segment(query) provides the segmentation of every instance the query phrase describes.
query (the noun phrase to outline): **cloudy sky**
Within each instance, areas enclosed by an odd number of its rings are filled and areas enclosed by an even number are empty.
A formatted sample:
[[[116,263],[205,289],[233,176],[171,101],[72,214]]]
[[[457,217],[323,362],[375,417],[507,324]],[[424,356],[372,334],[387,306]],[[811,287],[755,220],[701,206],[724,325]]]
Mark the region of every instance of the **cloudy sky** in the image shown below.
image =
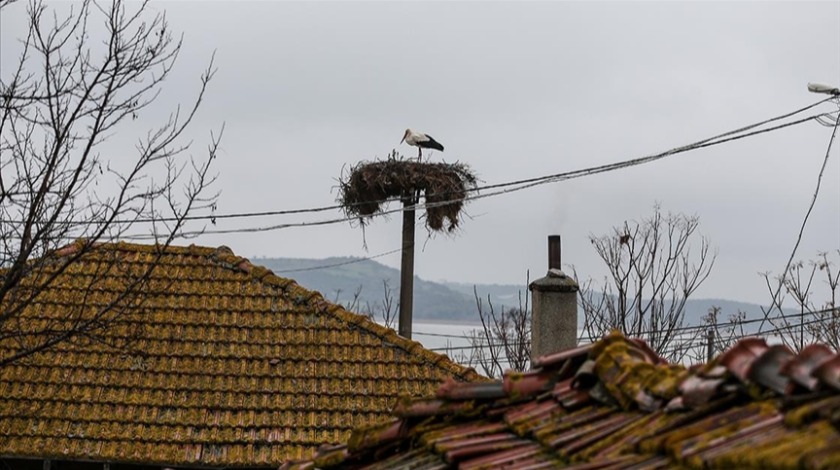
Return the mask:
[[[397,145],[406,126],[430,133],[447,148],[431,158],[468,163],[487,184],[572,170],[656,153],[784,113],[822,99],[806,90],[809,81],[840,85],[840,2],[364,2],[193,2],[153,2],[151,8],[165,13],[173,29],[184,33],[183,52],[158,104],[163,111],[194,96],[199,75],[215,50],[218,73],[193,128],[197,145],[224,122],[225,132],[218,164],[219,213],[290,209],[334,204],[336,179],[345,165],[386,156],[394,148],[413,156],[416,149]],[[546,270],[546,235],[563,235],[563,259],[584,275],[603,276],[604,270],[587,239],[590,234],[602,234],[626,220],[648,216],[657,201],[664,210],[697,215],[718,253],[715,269],[697,296],[765,302],[768,297],[759,272],[783,269],[814,189],[832,129],[811,123],[632,168],[480,200],[468,205],[469,217],[456,235],[430,238],[419,228],[416,272],[425,279],[467,282],[524,283],[527,269],[534,279]],[[346,224],[278,230],[252,234],[206,235],[193,242],[205,245],[228,245],[239,255],[288,257],[373,256],[400,247],[400,217],[376,220],[366,231],[367,252],[359,228]],[[820,195],[800,247],[801,258],[840,248],[840,144],[834,146]],[[216,228],[229,229],[336,217],[338,212],[308,217],[294,216],[220,222]],[[14,15],[24,11],[16,5],[1,20],[3,42],[22,30]],[[114,145],[132,146],[140,129],[130,128],[114,137]],[[397,268],[398,253],[377,259]],[[137,121],[151,126],[157,109]]]

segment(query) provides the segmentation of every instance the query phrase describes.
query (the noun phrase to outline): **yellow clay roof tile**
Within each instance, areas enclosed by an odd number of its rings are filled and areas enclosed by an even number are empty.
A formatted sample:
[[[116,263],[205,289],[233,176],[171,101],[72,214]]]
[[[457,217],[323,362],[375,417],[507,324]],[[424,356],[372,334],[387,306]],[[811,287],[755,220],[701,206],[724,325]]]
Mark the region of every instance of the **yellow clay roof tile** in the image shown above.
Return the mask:
[[[365,318],[326,301],[322,296],[233,254],[228,248],[166,247],[148,282],[122,303],[99,342],[78,337],[0,369],[0,455],[176,465],[273,467],[308,455],[323,444],[346,441],[354,427],[371,425],[385,420],[400,395],[431,395],[446,376],[462,381],[482,380],[479,375]],[[159,254],[156,246],[119,243],[99,246],[70,266],[36,302],[25,309],[22,317],[32,328],[63,319],[69,312],[85,317],[113,300],[139,274],[144,273]],[[14,341],[0,339],[0,361],[19,351]],[[71,255],[82,245],[73,244],[53,255],[57,258]]]

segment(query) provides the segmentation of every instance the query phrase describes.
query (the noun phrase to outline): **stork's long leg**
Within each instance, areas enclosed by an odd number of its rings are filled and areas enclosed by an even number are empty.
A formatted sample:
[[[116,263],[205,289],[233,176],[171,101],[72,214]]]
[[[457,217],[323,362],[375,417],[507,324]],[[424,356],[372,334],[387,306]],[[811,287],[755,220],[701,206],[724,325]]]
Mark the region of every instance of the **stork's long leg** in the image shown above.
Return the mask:
[[[422,159],[422,148],[420,147],[418,147],[418,161],[419,163]]]

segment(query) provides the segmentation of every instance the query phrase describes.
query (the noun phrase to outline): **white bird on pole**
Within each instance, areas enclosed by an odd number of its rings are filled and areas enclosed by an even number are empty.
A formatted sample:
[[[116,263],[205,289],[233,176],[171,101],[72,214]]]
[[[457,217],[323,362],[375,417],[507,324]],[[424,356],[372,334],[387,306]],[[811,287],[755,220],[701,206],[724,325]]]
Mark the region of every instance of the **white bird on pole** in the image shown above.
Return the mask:
[[[418,160],[422,159],[422,148],[428,148],[443,151],[444,149],[443,145],[427,134],[414,131],[407,128],[400,143],[405,142],[410,145],[418,147]]]

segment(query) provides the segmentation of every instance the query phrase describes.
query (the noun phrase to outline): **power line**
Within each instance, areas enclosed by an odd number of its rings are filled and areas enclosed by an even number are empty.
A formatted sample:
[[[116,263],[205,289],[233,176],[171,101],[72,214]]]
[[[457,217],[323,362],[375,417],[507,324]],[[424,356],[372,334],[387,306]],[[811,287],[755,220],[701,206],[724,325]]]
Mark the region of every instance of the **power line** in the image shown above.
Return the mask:
[[[819,193],[823,177],[830,155],[831,150],[837,131],[840,126],[840,116],[839,114],[834,123],[833,129],[828,144],[824,159],[818,175],[815,190],[807,210],[803,219],[794,245],[785,267],[778,282],[778,285],[772,299],[773,303],[765,314],[764,319],[766,320],[769,314],[778,303],[778,299],[796,253],[801,242],[806,225],[814,207]],[[763,320],[759,329],[761,330],[765,323]]]
[[[357,263],[382,257],[402,251],[401,248],[399,248],[371,256],[358,258],[351,260],[332,264],[320,265],[303,268],[290,269],[273,271],[275,274],[282,273],[302,272],[309,271],[332,268]]]
[[[685,326],[671,330],[670,333],[686,334],[687,332],[696,333],[704,332],[711,329],[735,327],[762,322],[762,318],[748,320]],[[777,327],[775,329],[738,336],[735,338],[742,338],[748,336],[757,336],[792,330],[804,325],[819,323],[825,319],[817,318],[806,322]],[[814,311],[783,315],[771,318],[771,320],[785,319],[785,320],[836,312],[840,311],[838,308],[827,308]],[[468,340],[476,339],[472,336],[434,333],[414,332],[413,334],[418,335]],[[633,337],[641,338],[652,333],[662,333],[662,330],[646,330],[648,331],[632,332]],[[483,337],[478,339],[483,343],[475,347],[486,348],[503,345],[503,342],[492,342],[488,345]],[[603,338],[598,336],[580,335],[578,339],[594,342]],[[459,346],[447,348],[436,348],[431,350],[462,349],[469,349],[474,346]],[[474,330],[481,330],[481,325],[475,325]]]
[[[773,329],[758,333],[734,336],[731,340],[738,340],[748,337],[761,336],[759,337],[772,336],[779,333],[785,333],[793,331],[801,327],[817,324],[825,320],[818,318],[801,323],[778,327]],[[459,346],[449,346],[429,349],[432,351],[439,352],[471,350],[487,350],[493,348],[498,348],[506,346],[504,341],[497,341],[497,342],[474,344]],[[686,353],[692,350],[702,349],[706,347],[705,343],[700,344],[680,344],[663,349],[660,354],[666,355],[677,352]],[[593,343],[603,339],[602,337],[580,336],[578,340]],[[820,313],[825,313],[833,311],[838,309],[829,309],[824,311],[805,313],[806,315]],[[511,347],[517,347],[522,345],[522,342],[514,342],[507,344]],[[706,326],[700,326],[699,329],[706,330]],[[737,323],[732,323],[731,326],[737,326]],[[718,342],[718,350],[722,343]],[[640,337],[643,335],[640,334],[633,337]],[[465,339],[471,339],[468,337],[462,337]]]
[[[471,191],[490,188],[504,188],[497,191],[466,197],[468,201],[506,194],[538,186],[627,168],[651,162],[681,153],[724,143],[804,123],[819,118],[827,113],[815,115],[769,128],[718,140],[723,137],[795,114],[824,102],[824,100],[808,107],[774,118],[689,145],[675,148],[659,154],[588,168],[539,177],[502,183],[471,189]],[[300,227],[318,226],[357,221],[358,217],[344,217],[316,221],[287,223],[268,226],[213,230],[199,230],[179,233],[175,238],[193,238],[203,235],[209,235],[265,232]],[[409,210],[427,209],[464,201],[459,198],[449,200],[418,204],[408,208],[402,207],[378,212],[369,217],[380,217]],[[341,206],[329,206],[315,209],[298,209],[291,211],[278,211],[258,213],[264,215],[277,215],[290,212],[301,213],[334,209]],[[120,237],[125,240],[157,240],[161,236],[154,234],[133,234]],[[162,218],[153,220],[139,220],[135,222],[161,222],[169,219]],[[203,219],[212,219],[214,216],[195,216],[190,220]],[[65,237],[70,241],[74,237]],[[231,218],[237,214],[230,214]]]
[[[723,138],[737,134],[777,121],[787,118],[811,109],[835,98],[827,98],[791,112],[756,123],[752,124],[683,146],[679,147],[657,154],[606,165],[577,171],[582,173],[592,171],[596,173],[607,171],[619,166],[624,167],[622,163],[628,166],[644,163],[687,151],[710,146],[771,131],[817,119],[831,113],[822,113],[781,125],[728,139]],[[545,176],[486,186],[480,189],[487,189],[539,182],[547,179],[552,180],[556,178],[568,179],[567,176],[577,172],[567,172]]]
[[[514,192],[545,184],[553,183],[627,168],[647,163],[689,151],[712,146],[769,132],[815,120],[826,113],[811,116],[772,127],[738,135],[733,134],[784,118],[815,106],[827,100],[823,100],[810,106],[785,115],[706,139],[684,146],[675,148],[658,154],[587,168],[533,178],[485,186],[480,189],[497,188],[504,188],[493,192],[468,196],[465,200],[469,201],[491,197]],[[306,222],[295,222],[266,226],[231,229],[191,231],[178,234],[182,238],[216,234],[249,233],[272,231],[296,227],[317,226],[356,221],[359,217],[344,217]],[[407,208],[403,207],[382,211],[370,216],[370,218],[383,216],[408,210],[419,210],[437,207],[463,201],[464,199],[458,198],[449,200],[419,204]],[[154,235],[138,235],[124,237],[128,239],[142,240],[147,239],[155,239]]]
[[[742,134],[749,130],[799,114],[836,98],[830,97],[799,109],[756,123],[752,124],[686,145],[653,155],[587,168],[465,189],[470,194],[490,189],[513,188],[507,191],[498,191],[486,194],[470,196],[468,200],[485,198],[529,188],[534,186],[612,171],[655,161],[667,157],[692,150],[708,147],[784,128],[833,115],[829,113],[822,113],[787,123],[756,131]],[[204,220],[213,222],[225,219],[250,218],[323,212],[345,208],[339,204],[327,206],[281,210],[187,216],[181,219],[166,217],[129,220],[115,220],[114,224],[156,223]],[[195,231],[182,236],[209,234],[242,233],[275,230],[284,228],[323,225],[354,220],[358,217],[343,217],[319,221],[282,224],[272,226],[225,230],[217,230],[201,232]],[[414,209],[427,208],[450,204],[462,199],[454,199],[418,205]],[[70,225],[96,225],[102,222],[81,220],[61,222]],[[397,200],[395,199],[357,202],[353,205],[378,204]],[[373,216],[380,216],[405,210],[405,207],[378,213]],[[143,238],[154,238],[154,236],[138,235]],[[431,193],[426,196],[441,196]],[[15,223],[7,220],[1,223]]]
[[[505,344],[504,342],[496,342],[491,344],[483,343],[474,345],[454,346],[443,347],[428,349],[431,351],[438,352],[453,351],[466,350],[481,349],[479,350],[489,349],[494,347],[499,348],[503,348]],[[521,342],[507,343],[511,347],[518,348],[524,344]]]
[[[713,141],[749,130],[799,114],[836,98],[829,97],[804,107],[782,115],[749,125],[709,138],[655,155],[641,158],[636,160],[656,159],[696,148],[714,145]],[[189,217],[184,220],[203,220],[248,217],[257,217],[275,215],[283,215],[318,212],[341,209],[342,205],[330,205],[316,208],[258,212],[238,214],[222,214],[214,216],[199,216]],[[563,178],[576,172],[564,172],[552,175],[548,175],[476,187],[467,189],[468,192],[478,192],[484,190],[516,186],[557,178]],[[802,123],[811,120],[819,119],[829,113],[821,113],[802,120],[768,129],[761,132],[748,134],[739,138],[741,138]],[[389,200],[377,200],[360,202],[354,205],[362,205],[387,202]],[[591,169],[578,170],[579,173],[597,169],[602,167],[595,167]],[[610,167],[617,164],[603,165],[603,168]],[[445,201],[445,205],[453,201]]]
[[[458,339],[473,339],[475,338],[470,336],[464,335],[458,335],[448,334],[436,333],[416,332],[411,333],[415,335],[435,337],[440,337]],[[477,330],[480,325],[475,325],[476,328],[473,328],[473,330]]]

